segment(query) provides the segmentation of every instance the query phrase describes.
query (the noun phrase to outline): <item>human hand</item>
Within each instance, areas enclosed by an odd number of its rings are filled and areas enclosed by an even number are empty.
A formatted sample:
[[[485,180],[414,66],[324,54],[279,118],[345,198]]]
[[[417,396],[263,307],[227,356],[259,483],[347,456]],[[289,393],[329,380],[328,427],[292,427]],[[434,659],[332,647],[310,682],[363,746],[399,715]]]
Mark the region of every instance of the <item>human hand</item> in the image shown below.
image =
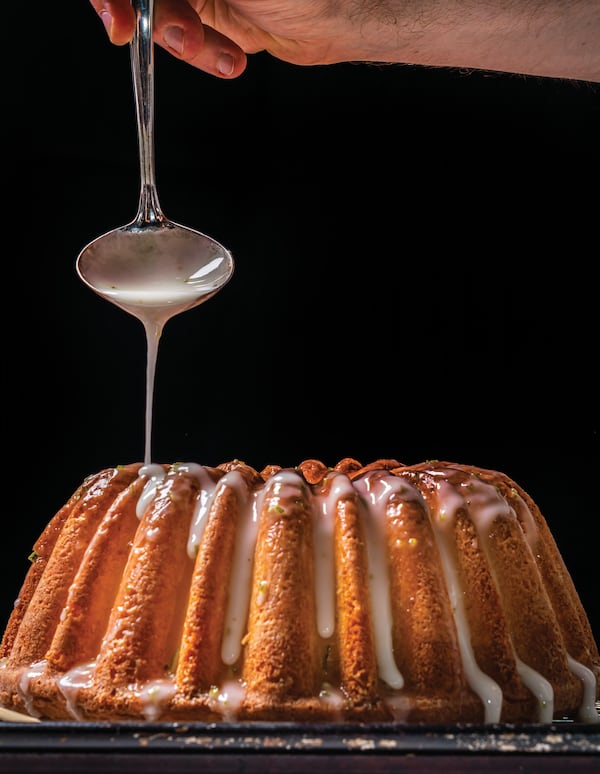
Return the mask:
[[[246,54],[265,50],[282,60],[301,65],[323,64],[362,58],[361,52],[345,49],[343,54],[335,51],[334,41],[344,35],[345,26],[329,7],[332,3],[297,0],[291,5],[273,0],[208,0],[156,0],[154,10],[154,41],[175,56],[204,71],[222,78],[235,78],[243,72],[247,63]],[[130,43],[134,31],[135,19],[130,0],[89,0],[103,22],[111,42],[117,45]]]
[[[222,78],[236,78],[246,69],[247,54],[265,51],[282,60],[299,65],[312,65],[356,61],[481,69],[600,82],[600,0],[574,0],[569,3],[540,3],[535,0],[527,0],[514,4],[499,0],[479,4],[460,0],[445,0],[408,3],[404,0],[389,0],[379,3],[370,0],[342,3],[332,0],[154,0],[154,41],[173,55],[206,72]],[[123,45],[132,39],[134,28],[134,14],[130,0],[89,0],[102,19],[112,43]]]

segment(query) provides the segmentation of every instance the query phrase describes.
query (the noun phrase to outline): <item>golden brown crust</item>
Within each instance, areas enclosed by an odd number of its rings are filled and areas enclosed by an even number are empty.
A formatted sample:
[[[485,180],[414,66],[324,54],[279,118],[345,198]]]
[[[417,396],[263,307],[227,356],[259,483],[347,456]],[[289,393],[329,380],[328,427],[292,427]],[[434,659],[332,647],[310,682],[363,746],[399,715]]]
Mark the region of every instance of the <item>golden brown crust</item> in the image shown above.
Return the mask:
[[[400,672],[404,675],[407,688],[418,693],[427,691],[428,686],[436,684],[441,692],[456,696],[457,703],[460,695],[468,691],[462,671],[456,631],[451,612],[451,604],[444,583],[440,556],[431,525],[423,504],[409,501],[400,509],[392,508],[388,515],[387,525],[390,550],[390,576],[393,603],[395,607],[394,624],[394,652]]]
[[[570,671],[569,656],[600,677],[600,657],[584,610],[545,519],[527,493],[503,473],[442,461],[405,465],[391,458],[364,465],[349,456],[332,467],[312,458],[291,469],[270,464],[260,472],[237,460],[204,469],[200,479],[186,465],[164,465],[165,476],[144,514],[136,514],[137,502],[147,480],[139,475],[140,464],[102,471],[86,481],[48,525],[36,543],[37,559],[28,572],[2,642],[0,705],[59,719],[122,720],[159,717],[163,720],[332,720],[434,722],[481,722],[485,716],[478,680],[465,666],[465,648],[471,648],[477,668],[500,687],[503,721],[535,720],[539,703],[524,681],[519,661],[545,677],[552,685],[557,713],[574,716],[582,700],[582,682]],[[378,673],[378,649],[370,575],[374,534],[381,527],[381,560],[388,565],[393,658],[405,685],[393,690]],[[233,590],[229,581],[241,544],[253,540],[247,620],[239,656],[227,665],[220,655]],[[318,525],[330,517],[336,614],[333,634],[323,637],[318,633],[315,576]],[[189,553],[190,527],[203,480],[215,488],[196,557]],[[391,491],[371,513],[366,500],[379,501],[378,480]],[[471,491],[490,500],[482,511],[471,505]]]
[[[313,576],[312,525],[306,487],[299,488],[292,498],[283,502],[272,487],[267,488],[260,519],[255,558],[254,584],[251,588],[248,630],[255,633],[246,646],[243,673],[249,701],[256,695],[266,695],[279,703],[287,697],[294,698],[315,695],[313,679],[317,658],[313,624],[315,617],[313,592],[307,580]]]
[[[108,687],[113,683],[136,683],[164,674],[165,669],[172,661],[176,649],[172,634],[180,622],[180,588],[188,586],[192,570],[192,561],[187,557],[186,548],[189,526],[189,517],[198,488],[193,479],[176,473],[169,473],[160,492],[145,512],[139,524],[97,661],[96,672],[100,683]]]
[[[339,651],[341,684],[351,705],[375,704],[379,702],[374,636],[369,614],[370,606],[367,577],[368,571],[363,530],[360,522],[357,498],[341,500],[338,505],[334,532],[336,549],[337,586],[339,613],[339,624],[336,635],[337,650]]]
[[[221,642],[229,591],[227,581],[231,573],[239,515],[237,498],[231,489],[223,489],[215,500],[205,530],[194,567],[186,616],[177,667],[176,682],[183,695],[190,698],[196,694],[209,691],[211,686],[218,684],[224,671],[221,660]]]
[[[139,477],[118,495],[103,517],[86,550],[69,590],[64,610],[45,658],[52,670],[65,672],[80,663],[92,660],[98,652],[111,610],[139,522],[136,513],[136,505],[145,481]]]
[[[11,658],[17,663],[33,663],[45,657],[59,622],[69,589],[82,558],[84,551],[107,507],[118,493],[137,476],[137,467],[126,469],[109,469],[86,481],[72,502],[35,590],[35,610],[28,604],[11,649]]]

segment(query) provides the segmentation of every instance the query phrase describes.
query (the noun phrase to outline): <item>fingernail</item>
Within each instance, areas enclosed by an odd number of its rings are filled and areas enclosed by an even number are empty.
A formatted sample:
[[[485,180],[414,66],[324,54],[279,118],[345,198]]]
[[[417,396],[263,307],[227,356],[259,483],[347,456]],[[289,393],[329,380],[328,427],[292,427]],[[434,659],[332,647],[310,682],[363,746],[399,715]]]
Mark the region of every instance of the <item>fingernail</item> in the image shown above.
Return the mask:
[[[106,31],[110,39],[111,36],[111,32],[113,24],[113,18],[111,14],[106,10],[102,10],[99,14]]]
[[[234,58],[230,54],[222,53],[219,57],[217,61],[217,69],[221,74],[226,75],[231,75],[234,70]]]
[[[178,26],[168,26],[163,33],[163,39],[167,46],[179,54],[183,54],[184,48],[184,30]]]

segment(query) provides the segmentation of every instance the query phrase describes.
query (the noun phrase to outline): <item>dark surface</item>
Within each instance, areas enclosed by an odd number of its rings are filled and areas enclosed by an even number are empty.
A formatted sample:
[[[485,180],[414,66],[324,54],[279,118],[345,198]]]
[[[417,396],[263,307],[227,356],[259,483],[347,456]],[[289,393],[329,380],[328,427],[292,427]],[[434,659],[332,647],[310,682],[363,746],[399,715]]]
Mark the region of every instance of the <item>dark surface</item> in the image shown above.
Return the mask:
[[[597,591],[599,430],[597,285],[590,272],[598,257],[598,181],[600,177],[600,91],[589,84],[497,74],[353,65],[299,68],[259,55],[251,59],[247,73],[235,82],[219,82],[156,50],[157,177],[162,206],[169,217],[214,236],[234,252],[237,272],[220,296],[168,323],[161,342],[156,386],[154,458],[161,461],[192,460],[211,465],[238,457],[259,469],[270,462],[289,466],[314,456],[331,465],[347,455],[365,462],[391,456],[408,463],[437,458],[500,469],[513,477],[540,503],[600,638],[600,616]],[[75,273],[75,256],[92,237],[134,218],[138,193],[138,163],[128,49],[111,47],[92,8],[84,1],[69,5],[70,20],[52,8],[20,8],[10,29],[27,29],[27,43],[7,68],[4,98],[4,231],[13,235],[12,250],[3,254],[12,311],[5,314],[5,449],[2,619],[6,620],[26,569],[31,545],[47,521],[90,471],[143,458],[145,343],[141,323],[84,288]]]
[[[597,771],[600,760],[600,733],[588,726],[557,723],[549,727],[502,725],[486,727],[400,726],[393,725],[357,726],[274,724],[98,724],[49,723],[33,727],[29,724],[5,725],[0,752],[0,771],[21,772],[77,771],[79,766],[90,772],[108,770],[112,772],[155,771],[183,772],[203,770],[211,771],[294,772],[316,771],[385,772],[392,770],[465,772],[486,770],[530,772],[541,771]]]

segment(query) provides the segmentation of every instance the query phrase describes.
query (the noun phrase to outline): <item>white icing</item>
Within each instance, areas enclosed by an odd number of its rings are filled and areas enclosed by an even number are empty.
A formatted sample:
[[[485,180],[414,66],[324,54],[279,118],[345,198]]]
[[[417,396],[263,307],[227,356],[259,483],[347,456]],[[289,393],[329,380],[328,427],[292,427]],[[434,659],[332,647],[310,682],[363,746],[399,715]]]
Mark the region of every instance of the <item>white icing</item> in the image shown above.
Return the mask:
[[[400,690],[404,684],[404,679],[394,660],[392,636],[392,610],[390,594],[391,590],[385,536],[385,522],[388,502],[392,494],[402,496],[408,489],[406,482],[401,479],[385,473],[373,473],[353,482],[355,487],[360,494],[366,507],[362,511],[364,519],[368,565],[369,586],[376,653],[379,675],[390,687]]]
[[[352,482],[346,474],[333,473],[327,494],[313,493],[298,474],[292,471],[280,471],[258,492],[249,493],[243,477],[234,470],[215,483],[204,466],[188,463],[177,465],[177,470],[194,476],[201,485],[191,523],[187,549],[190,558],[196,556],[211,507],[222,486],[232,486],[238,499],[239,516],[222,647],[222,661],[231,666],[240,658],[251,593],[255,593],[256,605],[264,604],[269,590],[268,578],[261,579],[254,590],[250,589],[259,518],[264,499],[268,493],[271,508],[285,508],[287,500],[303,496],[313,501],[315,595],[317,630],[325,640],[335,632],[335,570],[334,525],[340,501],[359,495],[361,500],[360,512],[365,534],[369,574],[369,588],[379,677],[393,688],[400,691],[404,682],[393,656],[391,599],[385,535],[385,523],[389,508],[407,501],[418,501],[429,511],[419,490],[404,479],[382,471],[372,471]],[[498,516],[513,518],[520,524],[531,547],[537,538],[537,528],[529,508],[515,490],[510,504],[500,493],[498,489],[474,476],[456,486],[448,483],[452,469],[427,471],[437,482],[438,505],[435,514],[429,514],[440,553],[446,585],[456,625],[459,649],[469,685],[480,696],[485,712],[485,723],[499,722],[503,692],[493,679],[481,671],[475,660],[454,554],[452,527],[457,511],[463,507],[475,526],[484,552],[489,531]],[[546,679],[514,655],[521,680],[538,700],[540,722],[550,722],[553,711],[553,690]],[[580,715],[588,720],[599,718],[594,706],[595,680],[592,671],[574,661],[570,668],[584,681],[584,698]],[[138,515],[142,515],[167,473],[161,465],[145,465],[139,471],[148,478],[138,504]],[[409,709],[398,694],[385,699],[395,718],[403,717]],[[226,702],[219,693],[221,711]]]
[[[174,680],[167,678],[163,678],[146,681],[141,688],[135,691],[141,702],[143,715],[147,721],[152,722],[159,719],[165,707],[176,692],[176,686]]]
[[[18,681],[17,688],[19,694],[25,706],[27,713],[33,717],[40,717],[40,713],[33,707],[33,698],[30,693],[29,688],[31,680],[44,675],[46,671],[47,663],[44,659],[30,665],[30,667],[23,670]]]
[[[403,723],[407,722],[410,713],[414,707],[414,701],[409,697],[401,693],[399,693],[392,696],[386,696],[383,700],[384,704],[391,714],[394,721],[399,723]]]
[[[154,527],[148,527],[145,532],[146,538],[151,542],[159,542],[161,531],[159,526]]]
[[[489,533],[499,515],[520,525],[532,549],[537,538],[537,526],[525,501],[514,491],[507,502],[496,487],[474,476],[451,485],[452,469],[427,471],[431,481],[435,482],[436,507],[430,509],[419,490],[405,478],[380,470],[366,473],[352,482],[346,474],[333,472],[313,490],[298,473],[286,469],[269,478],[266,485],[250,492],[243,476],[233,469],[215,483],[208,468],[192,463],[174,465],[169,471],[193,476],[200,487],[189,528],[187,554],[196,557],[212,505],[227,487],[234,492],[239,505],[221,653],[224,664],[233,665],[240,660],[252,594],[256,605],[264,604],[270,592],[269,577],[252,580],[259,521],[267,497],[270,509],[285,510],[291,501],[305,500],[313,512],[315,608],[318,634],[326,640],[334,636],[336,623],[336,592],[334,530],[341,502],[357,498],[366,547],[370,604],[379,678],[397,692],[383,699],[396,721],[406,720],[412,703],[401,691],[404,681],[393,656],[393,625],[386,531],[386,520],[400,516],[403,503],[417,500],[429,516],[442,562],[442,570],[456,625],[459,651],[468,684],[481,699],[486,723],[500,722],[503,692],[494,680],[480,669],[475,659],[458,571],[453,526],[458,511],[463,508],[477,531],[478,548],[486,554]],[[158,719],[177,689],[173,679],[159,679],[128,687],[141,700],[143,716],[150,721]],[[553,720],[554,696],[550,682],[515,655],[515,663],[522,682],[538,701],[538,722],[547,723]],[[76,704],[80,688],[92,686],[94,661],[75,666],[56,681],[73,719],[82,720]],[[232,680],[210,690],[208,701],[212,709],[226,719],[235,720],[246,690],[242,683]],[[584,685],[579,717],[582,722],[600,723],[600,716],[595,708],[596,678],[591,670],[569,656],[568,667]],[[167,472],[162,465],[147,464],[140,468],[139,475],[147,478],[137,505],[137,514],[140,519],[156,496]],[[17,689],[29,714],[37,718],[29,683],[46,672],[46,661],[40,661],[21,671]],[[342,711],[346,699],[341,691],[325,683],[318,700]],[[60,615],[62,621],[70,614],[68,601]],[[150,526],[146,534],[151,541],[155,532]],[[121,631],[123,638],[134,633]],[[498,583],[491,565],[492,578]]]
[[[515,505],[515,510],[517,515],[527,542],[533,552],[533,550],[538,540],[539,532],[536,522],[529,508],[517,491],[512,489],[512,499]]]
[[[437,483],[439,503],[438,518],[432,522],[439,527],[437,534],[449,592],[458,632],[460,650],[469,684],[481,698],[486,711],[486,722],[498,722],[500,718],[502,699],[501,689],[490,677],[483,674],[476,663],[470,642],[470,634],[462,600],[463,596],[455,569],[449,532],[457,511],[461,508],[465,509],[478,534],[480,548],[485,554],[489,534],[497,517],[502,516],[513,519],[522,528],[530,548],[537,537],[537,529],[532,514],[523,499],[513,490],[513,495],[523,522],[518,521],[516,512],[496,487],[473,476],[467,481],[462,481],[457,488],[443,480]],[[538,701],[538,722],[551,722],[554,710],[554,694],[551,684],[538,672],[525,663],[513,652],[517,671],[523,682]],[[489,566],[492,577],[496,578],[491,561]]]
[[[458,490],[458,495],[461,499],[478,531],[486,534],[491,530],[494,520],[499,516],[514,517],[514,512],[500,493],[497,488],[472,476],[468,481],[460,483]]]
[[[338,506],[341,501],[355,497],[355,491],[349,478],[343,474],[333,474],[328,494],[314,494],[315,503],[313,524],[315,573],[314,578],[316,609],[317,629],[321,637],[327,639],[334,633],[336,613],[335,608],[335,573],[334,550],[334,527]]]
[[[592,671],[569,655],[567,655],[569,670],[583,682],[583,695],[582,702],[579,709],[578,718],[581,722],[592,723],[600,723],[600,715],[596,709],[595,701],[596,693],[596,677]]]
[[[200,485],[200,489],[191,523],[187,547],[188,556],[192,559],[196,558],[201,540],[206,524],[211,503],[213,502],[215,491],[217,486],[206,470],[201,466],[197,465],[193,467],[193,472]],[[186,468],[192,468],[189,464]]]
[[[551,684],[538,672],[524,663],[517,657],[515,657],[517,671],[524,684],[538,700],[538,721],[544,723],[552,722],[554,710],[554,692]]]
[[[239,472],[233,471],[222,478],[219,484],[230,486],[236,494],[238,501],[239,516],[234,550],[232,571],[229,584],[229,599],[226,613],[221,653],[224,664],[232,665],[239,659],[241,652],[241,645],[247,623],[252,581],[252,573],[260,513],[264,492],[249,494],[245,480]]]
[[[77,707],[77,701],[79,690],[84,687],[90,687],[92,684],[94,672],[96,665],[95,661],[92,661],[80,664],[67,671],[62,677],[57,680],[57,684],[66,701],[66,705],[70,715],[76,720],[80,721],[84,719]]]
[[[235,721],[240,707],[245,697],[245,687],[238,681],[231,680],[224,683],[221,687],[213,686],[209,693],[208,704],[213,711],[223,716],[226,721]]]
[[[321,703],[326,705],[335,712],[341,713],[346,705],[346,698],[342,692],[332,686],[328,683],[324,683],[321,687],[318,698]]]
[[[138,500],[136,507],[136,514],[140,520],[149,505],[155,497],[158,488],[166,476],[166,471],[161,465],[155,464],[146,464],[139,469],[138,476],[147,476],[148,479]]]
[[[440,504],[437,518],[432,519],[436,540],[440,554],[446,585],[449,595],[457,631],[459,650],[468,684],[481,699],[484,709],[484,722],[489,723],[497,723],[500,719],[502,704],[502,691],[499,685],[479,668],[472,647],[467,617],[463,602],[464,590],[460,583],[455,561],[451,527],[457,511],[462,507],[468,507],[464,498],[447,481],[439,480],[436,485]],[[483,519],[489,519],[489,514],[485,509],[481,514]]]

